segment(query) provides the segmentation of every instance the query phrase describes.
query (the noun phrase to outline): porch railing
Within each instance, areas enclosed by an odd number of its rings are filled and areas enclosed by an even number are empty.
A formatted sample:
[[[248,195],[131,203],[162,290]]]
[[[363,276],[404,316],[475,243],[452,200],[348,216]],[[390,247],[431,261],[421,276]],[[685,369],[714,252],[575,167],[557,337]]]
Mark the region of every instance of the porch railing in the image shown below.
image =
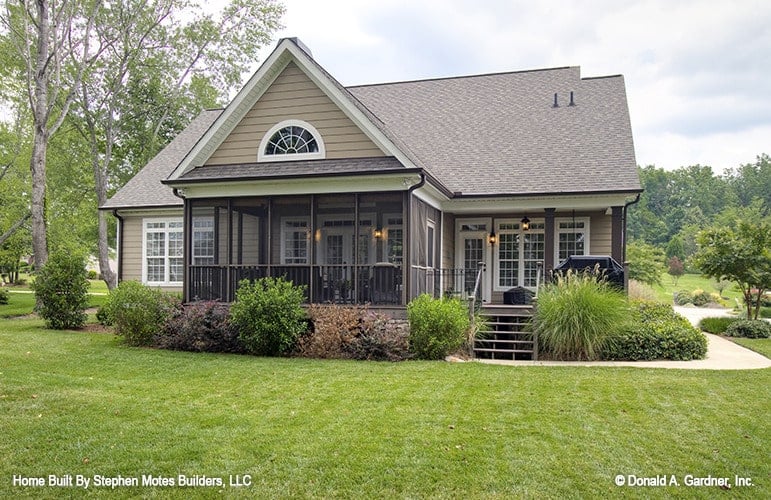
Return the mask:
[[[369,265],[317,265],[305,266],[301,265],[213,266],[191,266],[188,291],[190,300],[218,300],[228,302],[234,301],[238,284],[242,279],[254,280],[264,277],[282,277],[298,285],[306,286],[306,301],[317,303],[328,303],[392,305],[402,305],[402,267],[387,263]]]

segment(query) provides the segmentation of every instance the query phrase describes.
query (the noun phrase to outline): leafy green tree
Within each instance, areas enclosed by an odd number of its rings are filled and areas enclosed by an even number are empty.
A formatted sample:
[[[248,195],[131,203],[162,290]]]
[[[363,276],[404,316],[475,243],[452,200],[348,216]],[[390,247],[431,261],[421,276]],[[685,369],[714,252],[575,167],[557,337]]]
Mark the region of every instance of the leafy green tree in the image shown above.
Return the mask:
[[[747,206],[751,204],[753,200],[758,199],[762,200],[766,216],[771,210],[771,157],[767,154],[762,154],[757,157],[755,163],[750,163],[743,165],[728,173],[728,180],[734,191],[742,206]]]
[[[764,222],[742,222],[733,227],[713,227],[701,232],[698,240],[700,248],[694,258],[694,263],[705,275],[720,280],[729,280],[737,284],[743,295],[747,310],[747,319],[757,319],[760,309],[761,299],[765,291],[771,288],[771,224]]]
[[[681,262],[685,259],[685,251],[683,241],[681,236],[677,235],[672,237],[667,245],[665,252],[667,258],[677,257]]]
[[[638,240],[627,243],[627,259],[629,262],[629,278],[648,284],[648,285],[661,284],[661,276],[665,270],[664,263],[664,252],[660,249],[654,246]]]
[[[201,14],[200,4],[185,0],[126,0],[102,5],[96,12],[96,31],[100,44],[111,47],[89,69],[78,88],[76,102],[78,120],[74,121],[90,147],[90,160],[97,207],[107,202],[115,163],[120,171],[126,171],[131,175],[162,147],[203,108],[213,106],[240,83],[242,73],[254,62],[254,55],[278,27],[283,7],[274,0],[233,0],[218,12]],[[100,211],[98,215],[97,253],[102,274],[109,287],[115,287],[116,275],[109,267],[108,214]],[[121,153],[138,158],[140,162],[127,164]],[[121,147],[119,138],[135,136]]]

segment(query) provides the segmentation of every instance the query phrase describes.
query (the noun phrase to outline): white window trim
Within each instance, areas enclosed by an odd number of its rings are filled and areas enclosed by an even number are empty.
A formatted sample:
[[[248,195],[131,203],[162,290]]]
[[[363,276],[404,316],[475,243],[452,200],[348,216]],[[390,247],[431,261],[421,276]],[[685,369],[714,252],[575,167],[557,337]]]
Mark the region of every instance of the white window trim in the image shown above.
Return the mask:
[[[590,246],[590,237],[591,233],[590,226],[590,217],[563,217],[559,218],[555,218],[554,257],[554,265],[557,266],[562,262],[559,258],[559,234],[564,233],[572,234],[574,229],[566,229],[560,230],[559,226],[560,222],[579,222],[584,223],[584,228],[579,231],[574,232],[584,232],[584,255],[591,255]]]
[[[320,133],[313,125],[301,120],[291,119],[279,122],[267,131],[260,141],[257,158],[257,162],[295,161],[313,159],[322,159],[326,157],[325,145]],[[273,155],[266,155],[265,150],[272,136],[279,130],[291,126],[302,127],[312,134],[316,141],[318,148],[318,152],[312,153],[301,153]]]
[[[142,218],[142,251],[141,255],[142,263],[142,271],[141,278],[143,284],[153,286],[183,286],[183,281],[168,281],[170,270],[168,250],[169,251],[168,239],[169,225],[173,223],[183,223],[182,217],[170,217],[168,218]],[[164,258],[166,261],[164,265],[164,273],[165,281],[148,281],[147,250],[147,236],[148,232],[147,223],[157,223],[161,222],[165,223],[164,233],[166,234],[166,240],[165,244],[166,254]],[[179,229],[182,233],[184,242],[184,227]],[[183,258],[183,267],[184,265],[184,256]]]
[[[530,229],[526,231],[522,230],[521,225],[521,220],[516,218],[510,219],[495,219],[496,243],[493,248],[493,259],[492,257],[493,268],[491,275],[493,282],[493,290],[497,292],[510,290],[512,286],[500,286],[500,256],[499,252],[500,238],[500,234],[505,233],[515,233],[520,235],[518,250],[518,257],[517,286],[533,289],[535,287],[525,287],[524,283],[525,277],[524,238],[525,234],[545,234],[545,229]],[[500,227],[505,224],[516,224],[518,228],[516,231],[510,230],[501,231]],[[541,218],[535,218],[530,221],[531,225],[545,223],[545,219]],[[555,255],[558,250],[555,249]]]
[[[281,242],[280,240],[281,265],[309,265],[310,257],[310,238],[311,240],[310,232],[311,230],[310,217],[306,216],[300,217],[281,217],[280,220],[281,229],[280,234]],[[304,263],[295,263],[287,264],[286,259],[286,233],[287,229],[286,224],[288,222],[306,222],[306,255]]]

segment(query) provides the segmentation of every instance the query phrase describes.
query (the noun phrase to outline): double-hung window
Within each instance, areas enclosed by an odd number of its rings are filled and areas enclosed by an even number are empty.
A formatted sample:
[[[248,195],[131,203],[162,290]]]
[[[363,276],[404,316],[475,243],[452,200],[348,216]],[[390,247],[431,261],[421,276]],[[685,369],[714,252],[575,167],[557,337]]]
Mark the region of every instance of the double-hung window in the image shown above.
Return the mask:
[[[157,285],[181,285],[183,278],[183,223],[181,219],[143,219],[143,283]]]

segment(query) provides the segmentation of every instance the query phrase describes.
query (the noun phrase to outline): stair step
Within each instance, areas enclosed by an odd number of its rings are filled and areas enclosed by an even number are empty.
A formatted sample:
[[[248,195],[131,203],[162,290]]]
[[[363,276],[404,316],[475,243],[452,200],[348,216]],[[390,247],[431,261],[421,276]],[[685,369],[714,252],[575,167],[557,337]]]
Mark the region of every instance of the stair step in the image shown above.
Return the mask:
[[[497,349],[479,348],[475,348],[474,351],[477,352],[503,353],[515,353],[532,354],[533,350],[506,349]]]

